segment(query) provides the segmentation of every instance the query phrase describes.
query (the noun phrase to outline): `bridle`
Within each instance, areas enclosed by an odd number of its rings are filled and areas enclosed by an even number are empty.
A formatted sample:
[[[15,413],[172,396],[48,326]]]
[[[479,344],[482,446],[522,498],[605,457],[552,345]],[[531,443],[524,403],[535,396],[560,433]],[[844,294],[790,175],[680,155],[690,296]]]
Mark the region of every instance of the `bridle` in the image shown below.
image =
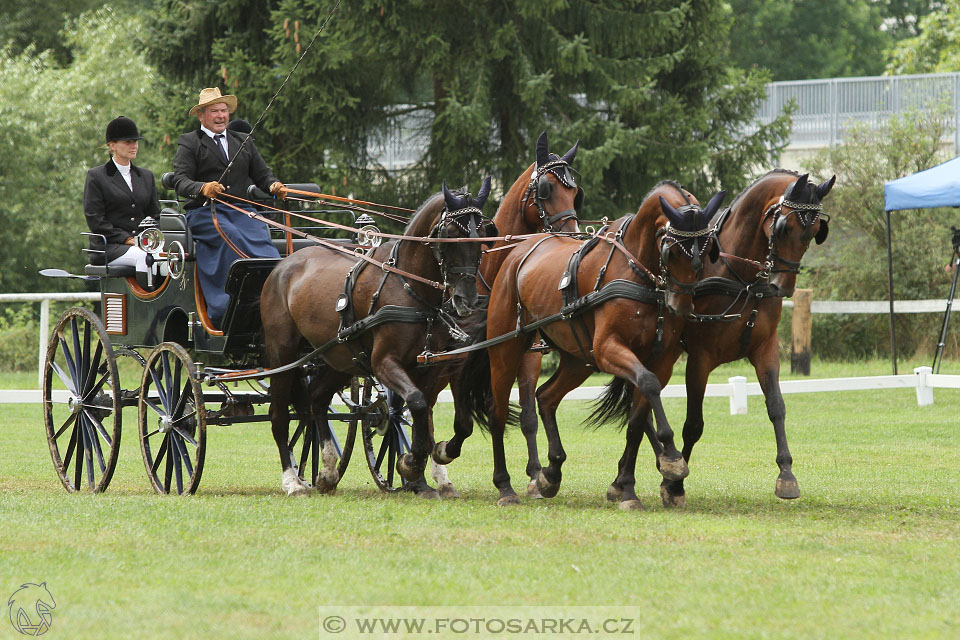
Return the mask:
[[[769,216],[771,220],[771,230],[768,241],[768,256],[757,279],[764,277],[768,278],[774,273],[799,273],[801,262],[789,260],[780,255],[777,250],[776,237],[786,232],[787,221],[790,215],[795,215],[802,229],[801,241],[805,244],[809,243],[812,238],[812,228],[822,217],[825,222],[829,221],[829,215],[824,213],[822,203],[798,203],[787,200],[784,193],[779,200],[768,208],[761,219],[761,225]],[[783,213],[784,207],[791,209],[787,213]],[[784,265],[785,269],[778,267],[778,263]]]
[[[691,231],[687,231],[676,229],[669,223],[657,230],[657,235],[660,239],[660,266],[662,285],[664,289],[680,295],[688,294],[692,295],[703,271],[703,256],[709,245],[709,238],[713,236],[715,232],[714,228],[709,226],[703,229]],[[693,282],[681,282],[671,275],[667,267],[670,251],[676,246],[691,261],[691,265],[697,275]],[[690,204],[677,209],[677,213],[694,215],[702,210],[698,205]],[[707,241],[700,243],[697,239],[707,237]]]
[[[479,238],[479,228],[483,218],[482,210],[473,206],[468,206],[451,212],[445,207],[436,223],[431,230],[428,238],[448,238],[447,226],[452,223],[463,232],[463,238]],[[435,258],[440,268],[445,292],[451,291],[463,279],[475,279],[478,273],[480,260],[482,254],[478,251],[477,260],[473,265],[457,267],[447,265],[446,253],[442,248],[457,243],[445,243],[435,242],[430,244]]]
[[[535,165],[533,174],[522,199],[522,210],[526,210],[531,204],[535,205],[541,222],[542,230],[547,232],[558,231],[565,220],[572,218],[577,219],[579,211],[583,198],[583,191],[573,174],[575,170],[562,159],[556,159],[544,164],[543,166]],[[546,210],[545,203],[550,198],[553,186],[547,178],[549,172],[565,187],[578,190],[574,203],[574,209],[567,209],[551,215]]]

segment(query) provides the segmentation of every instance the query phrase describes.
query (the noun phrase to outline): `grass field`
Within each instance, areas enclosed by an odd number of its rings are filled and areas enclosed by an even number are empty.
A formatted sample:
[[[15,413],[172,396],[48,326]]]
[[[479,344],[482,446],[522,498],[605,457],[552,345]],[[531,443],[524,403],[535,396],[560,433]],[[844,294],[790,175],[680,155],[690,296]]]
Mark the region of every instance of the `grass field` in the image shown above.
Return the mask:
[[[586,403],[571,403],[562,410],[561,427],[568,456],[559,497],[497,509],[487,436],[476,434],[449,471],[463,498],[431,504],[407,495],[380,495],[375,489],[361,458],[355,456],[336,496],[287,499],[280,494],[277,456],[267,424],[211,428],[202,485],[196,497],[156,497],[148,486],[129,412],[118,470],[106,495],[66,495],[55,476],[44,439],[39,405],[0,405],[0,599],[27,582],[46,582],[57,603],[48,638],[260,638],[353,637],[320,633],[318,608],[355,605],[486,605],[493,614],[504,605],[613,606],[635,621],[633,638],[954,638],[960,636],[960,437],[954,393],[938,389],[934,406],[918,408],[913,390],[787,396],[788,434],[803,497],[787,503],[774,498],[775,446],[761,397],[750,397],[748,416],[729,416],[727,399],[707,399],[705,434],[692,460],[685,510],[666,510],[659,504],[659,478],[645,444],[638,470],[638,492],[648,510],[626,513],[603,500],[623,444],[618,430],[585,431],[579,424],[588,411]],[[523,489],[524,445],[519,432],[510,433],[507,442],[515,489]],[[814,362],[814,377],[890,373],[883,362],[828,372]],[[677,431],[683,426],[683,400],[668,400],[665,405]],[[437,411],[438,435],[448,435],[452,407],[442,404]],[[739,366],[717,372],[717,382],[748,370]],[[20,636],[0,619],[0,638]],[[2,387],[24,387],[16,377],[4,377]]]

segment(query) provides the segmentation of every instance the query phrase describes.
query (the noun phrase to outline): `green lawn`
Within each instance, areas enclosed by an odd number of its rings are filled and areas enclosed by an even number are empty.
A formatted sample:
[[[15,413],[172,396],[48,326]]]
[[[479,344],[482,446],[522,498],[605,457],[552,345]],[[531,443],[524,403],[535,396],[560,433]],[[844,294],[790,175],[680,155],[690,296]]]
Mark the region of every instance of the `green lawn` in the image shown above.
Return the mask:
[[[912,389],[894,391],[787,395],[788,435],[803,496],[785,503],[772,496],[776,472],[773,435],[760,397],[749,397],[749,415],[729,416],[727,399],[707,399],[705,434],[692,461],[685,510],[666,510],[659,504],[659,478],[645,444],[638,469],[638,492],[648,510],[625,513],[603,499],[622,447],[622,434],[614,429],[582,430],[587,404],[571,403],[562,410],[561,427],[568,456],[560,496],[511,508],[496,508],[488,437],[476,433],[449,471],[463,499],[428,503],[407,495],[379,495],[360,458],[356,454],[336,496],[287,499],[281,495],[276,451],[267,424],[210,428],[203,482],[196,497],[158,497],[149,490],[129,409],[118,470],[106,495],[67,495],[59,484],[47,453],[39,405],[0,405],[0,588],[12,594],[22,582],[46,582],[57,601],[50,638],[262,638],[317,637],[320,605],[489,605],[490,616],[506,605],[613,606],[636,621],[637,638],[951,638],[960,635],[960,441],[953,392],[938,389],[934,406],[918,408]],[[875,367],[814,363],[814,377],[886,374],[881,362]],[[523,489],[524,445],[519,432],[511,432],[506,440],[515,489]],[[683,400],[667,400],[666,409],[678,432],[683,424]],[[452,408],[442,404],[437,411],[437,434],[448,435]],[[717,381],[746,372],[740,365],[720,372]],[[0,638],[19,636],[1,619]],[[4,388],[20,386],[7,376]]]

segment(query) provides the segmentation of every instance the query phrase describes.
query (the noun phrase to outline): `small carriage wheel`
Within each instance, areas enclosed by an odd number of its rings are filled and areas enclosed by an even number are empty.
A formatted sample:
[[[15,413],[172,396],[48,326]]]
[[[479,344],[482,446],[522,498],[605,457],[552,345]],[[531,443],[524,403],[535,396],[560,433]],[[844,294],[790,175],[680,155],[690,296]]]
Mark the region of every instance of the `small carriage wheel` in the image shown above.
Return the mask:
[[[396,462],[399,456],[411,451],[410,430],[412,426],[406,404],[401,396],[388,389],[385,393],[388,416],[386,421],[378,420],[365,420],[362,425],[361,433],[368,466],[375,483],[381,491],[390,492],[403,489],[407,482],[396,472]],[[364,389],[364,405],[369,405],[371,400],[366,383]],[[369,385],[380,393],[384,393],[378,386]]]
[[[288,448],[293,458],[292,462],[298,467],[300,479],[309,484],[314,485],[320,469],[321,458],[320,443],[320,421],[316,419],[301,420],[289,439]],[[338,457],[338,478],[342,480],[350,460],[355,443],[358,419],[354,418],[347,421],[346,431],[341,442],[334,428],[334,420],[327,419]],[[350,403],[346,401],[341,392],[341,399],[345,401],[351,413],[356,413],[355,407],[358,403],[360,392],[358,382],[353,378],[350,389]],[[305,478],[304,471],[309,466],[310,476]]]
[[[193,362],[185,349],[177,343],[166,342],[160,344],[148,354],[141,382],[138,404],[140,443],[147,475],[154,489],[159,493],[193,494],[198,487],[204,464],[206,437],[206,411],[202,392]]]
[[[60,317],[48,343],[43,378],[44,420],[48,443],[54,466],[64,487],[71,493],[86,489],[93,492],[103,492],[109,484],[116,466],[121,436],[122,409],[116,358],[109,339],[99,318],[85,308],[71,308]]]

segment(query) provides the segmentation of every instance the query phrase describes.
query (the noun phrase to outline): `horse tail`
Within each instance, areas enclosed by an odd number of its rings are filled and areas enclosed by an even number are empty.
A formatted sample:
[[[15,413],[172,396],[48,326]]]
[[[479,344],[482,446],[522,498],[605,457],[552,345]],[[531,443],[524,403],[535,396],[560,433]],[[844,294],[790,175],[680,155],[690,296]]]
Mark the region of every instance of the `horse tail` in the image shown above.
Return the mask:
[[[460,395],[456,400],[460,405],[484,431],[489,431],[489,425],[493,403],[489,355],[487,349],[480,349],[470,353],[463,365],[459,375],[462,382],[460,386]]]
[[[618,427],[623,427],[626,423],[633,405],[633,387],[622,378],[614,377],[607,384],[604,391],[598,399],[593,402],[593,411],[584,423],[597,428],[609,422],[616,422]]]

